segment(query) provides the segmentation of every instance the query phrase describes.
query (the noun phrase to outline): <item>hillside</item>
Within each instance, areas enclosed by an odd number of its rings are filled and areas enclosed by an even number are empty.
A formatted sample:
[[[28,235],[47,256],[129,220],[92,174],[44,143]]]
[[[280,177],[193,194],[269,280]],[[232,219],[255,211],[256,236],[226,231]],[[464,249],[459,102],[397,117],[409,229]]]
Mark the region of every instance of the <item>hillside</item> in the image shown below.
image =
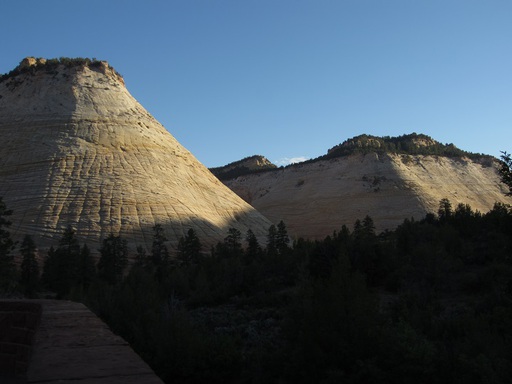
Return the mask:
[[[154,118],[129,93],[122,78],[107,62],[87,59],[46,59],[25,58],[19,67],[0,78],[0,130],[3,140],[0,150],[0,193],[9,209],[13,210],[11,233],[18,239],[25,234],[32,234],[40,247],[52,245],[68,225],[76,229],[79,239],[95,250],[100,241],[112,233],[128,239],[131,248],[141,245],[151,248],[153,225],[163,225],[170,247],[175,247],[180,237],[192,227],[205,245],[213,244],[224,238],[229,227],[234,227],[244,232],[250,227],[260,236],[264,236],[270,222],[222,184]]]
[[[327,154],[316,159],[272,171],[255,174],[247,174],[223,182],[245,200],[274,222],[284,219],[293,235],[319,239],[344,225],[352,225],[355,220],[370,214],[379,230],[394,228],[406,218],[420,218],[429,212],[437,212],[439,201],[446,197],[455,205],[459,203],[469,204],[472,208],[484,212],[492,208],[495,202],[510,202],[510,198],[505,196],[506,189],[499,180],[496,160],[490,156],[473,154],[458,149],[453,145],[443,145],[424,135],[411,134],[395,138],[379,138],[363,135],[349,140],[329,150]]]
[[[361,135],[348,139],[342,143],[329,149],[326,155],[319,157],[318,160],[347,156],[360,153],[363,154],[373,152],[382,154],[387,153],[411,155],[434,155],[455,158],[465,157],[479,159],[477,158],[489,157],[484,155],[471,153],[458,148],[453,144],[443,144],[435,140],[428,135],[412,133],[394,137],[387,136],[383,137],[378,137],[370,135]]]

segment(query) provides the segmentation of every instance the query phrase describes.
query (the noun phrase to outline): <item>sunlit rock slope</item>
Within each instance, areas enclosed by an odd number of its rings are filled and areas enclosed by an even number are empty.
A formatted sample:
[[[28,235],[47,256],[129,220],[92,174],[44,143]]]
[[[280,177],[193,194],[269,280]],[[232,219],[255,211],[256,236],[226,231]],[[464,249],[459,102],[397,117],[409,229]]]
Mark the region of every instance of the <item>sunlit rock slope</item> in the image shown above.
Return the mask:
[[[503,195],[507,190],[501,183],[496,171],[496,160],[489,156],[469,154],[451,145],[442,145],[427,136],[412,134],[393,140],[363,136],[352,139],[329,150],[328,154],[315,160],[269,171],[245,174],[223,182],[272,221],[284,220],[292,234],[309,238],[321,238],[339,229],[344,224],[351,228],[356,220],[371,215],[378,230],[392,229],[408,218],[422,219],[427,212],[437,212],[440,200],[447,197],[455,208],[458,203],[469,204],[473,209],[485,212],[492,208],[495,202],[512,203],[512,199]]]
[[[14,70],[0,79],[0,193],[8,207],[13,210],[11,233],[19,239],[23,234],[32,234],[40,247],[55,243],[66,226],[70,225],[75,228],[80,239],[96,250],[100,241],[111,233],[122,235],[132,247],[139,245],[151,246],[152,226],[162,223],[172,248],[189,228],[194,228],[205,245],[216,243],[226,236],[228,227],[236,227],[244,233],[249,228],[263,237],[269,225],[269,221],[220,182],[130,95],[121,76],[106,62],[72,59],[50,60],[27,58]]]

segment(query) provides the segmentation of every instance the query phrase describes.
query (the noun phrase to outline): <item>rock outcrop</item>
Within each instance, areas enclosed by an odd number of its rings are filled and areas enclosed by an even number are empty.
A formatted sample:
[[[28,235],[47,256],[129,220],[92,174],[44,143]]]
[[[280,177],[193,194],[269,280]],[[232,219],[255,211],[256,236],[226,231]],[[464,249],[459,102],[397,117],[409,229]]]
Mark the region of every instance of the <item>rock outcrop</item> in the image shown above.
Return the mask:
[[[376,150],[376,142],[372,139],[372,148],[361,152],[353,151],[340,157],[325,156],[314,161],[310,161],[263,173],[243,175],[224,183],[272,221],[284,220],[291,234],[307,238],[322,238],[345,225],[351,228],[356,220],[371,215],[378,230],[393,229],[407,218],[422,219],[428,212],[437,213],[440,199],[449,198],[454,208],[460,203],[468,204],[475,210],[486,212],[492,208],[495,202],[512,203],[512,199],[504,195],[507,190],[498,177],[496,160],[489,156],[449,156],[396,153]],[[420,136],[418,147],[431,145]],[[355,140],[347,146],[362,147]],[[451,152],[455,147],[445,146]]]
[[[260,155],[254,155],[221,167],[210,168],[210,171],[217,177],[221,180],[231,179],[243,174],[262,172],[261,171],[276,169],[278,167],[271,162],[265,157]]]
[[[78,237],[95,250],[102,239],[111,233],[119,234],[128,241],[130,246],[143,245],[150,247],[155,223],[163,226],[173,248],[190,227],[194,229],[204,245],[214,244],[226,236],[228,227],[235,227],[244,233],[249,228],[262,237],[271,223],[221,183],[130,95],[121,76],[106,62],[80,59],[40,60],[27,58],[18,68],[0,78],[0,130],[2,141],[0,148],[0,193],[9,209],[13,210],[11,232],[16,238],[31,233],[40,247],[54,244],[68,224],[76,229]]]

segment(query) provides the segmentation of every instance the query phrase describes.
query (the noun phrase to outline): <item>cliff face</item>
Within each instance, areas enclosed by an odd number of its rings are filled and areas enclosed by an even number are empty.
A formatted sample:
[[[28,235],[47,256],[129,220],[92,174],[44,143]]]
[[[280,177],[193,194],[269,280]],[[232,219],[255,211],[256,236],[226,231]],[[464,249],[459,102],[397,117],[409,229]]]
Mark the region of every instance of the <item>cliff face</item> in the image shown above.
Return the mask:
[[[105,62],[78,65],[57,63],[52,65],[24,60],[25,70],[8,78],[3,78],[0,84],[0,131],[2,138],[0,149],[0,193],[9,209],[13,210],[11,233],[18,237],[25,234],[35,235],[38,245],[55,244],[55,237],[59,237],[67,224],[76,228],[79,238],[94,247],[111,232],[122,236],[132,245],[150,245],[152,240],[152,227],[156,224],[163,224],[172,247],[189,228],[194,228],[204,244],[212,244],[224,238],[228,227],[233,226],[244,232],[250,228],[262,237],[270,225],[269,221],[233,193],[220,182],[130,95],[121,77]]]
[[[368,215],[372,217],[378,230],[392,229],[408,218],[422,219],[426,213],[437,212],[440,200],[448,197],[454,208],[459,203],[469,204],[474,210],[485,212],[491,209],[495,202],[512,203],[511,198],[504,196],[506,189],[500,181],[492,158],[484,157],[477,159],[419,155],[381,154],[371,153],[357,154],[295,165],[275,171],[241,176],[224,183],[274,222],[284,220],[293,235],[309,238],[322,238],[345,225],[351,228],[356,220]]]

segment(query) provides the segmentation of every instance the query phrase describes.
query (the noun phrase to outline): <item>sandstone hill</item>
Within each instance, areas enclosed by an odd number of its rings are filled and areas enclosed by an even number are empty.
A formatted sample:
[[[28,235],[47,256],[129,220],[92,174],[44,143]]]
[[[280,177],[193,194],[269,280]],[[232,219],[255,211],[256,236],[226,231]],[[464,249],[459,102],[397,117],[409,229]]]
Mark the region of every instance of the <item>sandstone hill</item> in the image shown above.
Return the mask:
[[[215,243],[226,236],[228,227],[236,227],[244,233],[249,228],[264,237],[270,222],[220,182],[130,95],[121,76],[106,62],[83,59],[54,59],[50,60],[27,58],[13,71],[0,77],[0,130],[2,138],[0,149],[0,193],[8,207],[13,210],[11,233],[18,239],[25,234],[33,234],[37,244],[43,247],[55,243],[67,225],[76,228],[78,236],[94,250],[109,233],[120,234],[128,241],[130,246],[143,245],[150,248],[154,224],[162,224],[173,248],[189,228],[194,228],[204,245]]]
[[[241,175],[275,169],[278,167],[263,156],[259,155],[255,155],[253,156],[247,157],[241,160],[233,162],[227,165],[219,167],[210,168],[210,171],[217,177],[221,180],[231,179]]]
[[[309,238],[321,238],[339,229],[344,224],[351,228],[356,220],[371,215],[378,230],[393,229],[406,218],[422,219],[428,212],[437,212],[440,200],[448,197],[454,208],[459,203],[469,204],[473,209],[485,212],[491,209],[495,202],[512,203],[512,199],[503,194],[508,191],[500,181],[497,171],[497,162],[493,157],[468,153],[457,148],[452,144],[444,145],[425,135],[410,134],[395,138],[386,137],[382,138],[364,135],[350,139],[330,149],[327,154],[316,159],[282,168],[254,173],[248,172],[223,182],[272,221],[284,220],[293,235]]]

